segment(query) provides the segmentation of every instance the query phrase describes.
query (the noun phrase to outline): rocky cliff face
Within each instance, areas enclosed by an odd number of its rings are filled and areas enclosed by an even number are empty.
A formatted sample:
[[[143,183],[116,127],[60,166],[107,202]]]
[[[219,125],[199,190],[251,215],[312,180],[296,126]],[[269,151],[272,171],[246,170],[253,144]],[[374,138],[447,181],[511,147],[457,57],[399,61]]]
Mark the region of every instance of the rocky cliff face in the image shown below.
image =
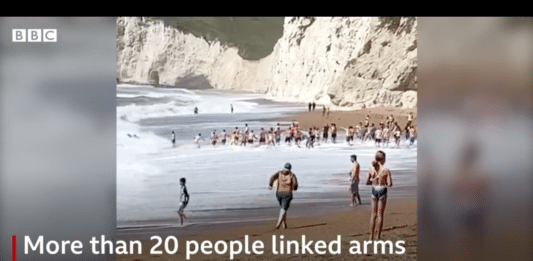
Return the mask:
[[[161,21],[135,18],[117,18],[117,79],[121,82],[129,82],[180,86],[184,79],[202,76],[215,88],[255,91],[268,94],[282,99],[306,102],[315,101],[336,106],[360,107],[364,104],[368,107],[381,106],[416,107],[417,29],[417,18],[321,17],[286,17],[283,26],[283,34],[276,43],[271,54],[259,60],[246,60],[241,57],[237,48],[222,44],[217,40],[208,41],[203,38],[183,33],[176,29],[164,26]]]

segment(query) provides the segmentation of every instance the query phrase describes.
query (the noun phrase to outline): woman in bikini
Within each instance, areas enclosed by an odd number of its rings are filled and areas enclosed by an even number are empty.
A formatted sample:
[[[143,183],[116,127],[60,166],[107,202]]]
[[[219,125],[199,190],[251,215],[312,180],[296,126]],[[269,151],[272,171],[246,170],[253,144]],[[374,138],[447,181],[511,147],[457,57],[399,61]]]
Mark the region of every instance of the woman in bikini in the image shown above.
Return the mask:
[[[367,185],[372,185],[372,194],[371,199],[372,211],[370,221],[370,240],[374,240],[376,233],[375,229],[377,225],[377,239],[380,240],[383,226],[384,214],[387,198],[387,188],[392,186],[391,172],[383,166],[385,163],[385,153],[380,150],[376,152],[375,159],[372,163],[372,165],[369,170],[367,181]]]

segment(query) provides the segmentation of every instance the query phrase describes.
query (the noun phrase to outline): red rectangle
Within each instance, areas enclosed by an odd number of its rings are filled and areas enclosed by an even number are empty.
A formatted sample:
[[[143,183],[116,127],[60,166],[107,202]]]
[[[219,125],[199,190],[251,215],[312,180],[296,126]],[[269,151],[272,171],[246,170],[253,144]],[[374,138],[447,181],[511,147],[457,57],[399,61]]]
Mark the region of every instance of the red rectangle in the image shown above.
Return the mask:
[[[14,234],[12,237],[12,261],[16,261],[16,237]]]

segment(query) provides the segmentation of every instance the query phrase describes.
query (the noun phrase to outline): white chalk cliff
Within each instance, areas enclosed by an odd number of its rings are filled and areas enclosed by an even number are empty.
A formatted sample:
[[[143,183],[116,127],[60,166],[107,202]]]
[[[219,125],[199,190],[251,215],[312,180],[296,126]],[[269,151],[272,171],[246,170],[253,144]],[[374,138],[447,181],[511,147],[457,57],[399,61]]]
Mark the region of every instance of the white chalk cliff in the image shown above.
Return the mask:
[[[201,77],[206,83],[215,88],[253,91],[267,94],[281,99],[305,102],[316,101],[320,103],[346,107],[376,106],[417,107],[417,85],[416,81],[417,61],[417,19],[412,17],[393,18],[361,17],[285,17],[283,27],[283,35],[274,46],[272,53],[258,60],[248,60],[241,57],[237,48],[222,44],[216,40],[211,40],[184,33],[157,20],[122,17],[117,19],[117,78],[118,82],[178,86],[184,81]]]

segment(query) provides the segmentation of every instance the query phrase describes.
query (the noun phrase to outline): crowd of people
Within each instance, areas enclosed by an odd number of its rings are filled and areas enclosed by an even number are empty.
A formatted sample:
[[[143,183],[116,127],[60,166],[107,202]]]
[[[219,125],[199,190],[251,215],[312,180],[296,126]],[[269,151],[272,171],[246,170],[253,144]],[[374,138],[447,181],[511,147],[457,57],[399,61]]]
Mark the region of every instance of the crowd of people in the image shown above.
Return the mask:
[[[386,156],[384,151],[380,150],[375,153],[375,158],[371,163],[367,175],[365,184],[371,186],[371,193],[370,197],[371,201],[370,232],[370,240],[380,239],[383,226],[385,208],[387,200],[388,187],[392,187],[393,184],[390,170],[384,167]],[[292,164],[286,163],[283,170],[278,171],[271,176],[269,183],[269,189],[275,188],[276,192],[276,197],[280,207],[280,214],[276,225],[276,229],[287,228],[287,212],[293,197],[292,193],[298,189],[298,180],[292,170]],[[350,191],[352,195],[352,205],[361,204],[361,198],[359,194],[360,170],[360,166],[357,160],[357,156],[353,154],[349,156],[352,163],[352,168],[350,172],[350,181],[351,179]]]
[[[257,144],[261,145],[274,146],[280,145],[283,142],[289,145],[294,144],[300,148],[304,140],[306,149],[314,148],[315,144],[321,142],[326,143],[328,142],[337,143],[337,136],[338,128],[335,123],[325,124],[321,129],[315,126],[303,131],[297,122],[293,122],[287,127],[282,127],[279,122],[275,127],[266,128],[262,127],[255,133],[246,123],[243,128],[236,127],[231,131],[222,130],[222,132],[212,131],[209,138],[209,144],[215,146],[218,144],[223,145],[244,146]],[[375,123],[370,123],[370,116],[367,115],[364,123],[360,122],[355,126],[339,127],[345,130],[345,139],[348,145],[353,146],[358,139],[362,143],[369,141],[374,142],[376,147],[388,147],[391,142],[399,149],[402,136],[409,142],[409,146],[413,145],[417,136],[417,128],[413,124],[413,114],[409,113],[407,121],[407,124],[402,128],[392,114],[387,117],[385,121],[381,121],[377,127]],[[200,147],[200,143],[203,139],[200,132],[194,139],[194,143]],[[173,131],[171,139],[174,147],[175,145],[175,134]]]

